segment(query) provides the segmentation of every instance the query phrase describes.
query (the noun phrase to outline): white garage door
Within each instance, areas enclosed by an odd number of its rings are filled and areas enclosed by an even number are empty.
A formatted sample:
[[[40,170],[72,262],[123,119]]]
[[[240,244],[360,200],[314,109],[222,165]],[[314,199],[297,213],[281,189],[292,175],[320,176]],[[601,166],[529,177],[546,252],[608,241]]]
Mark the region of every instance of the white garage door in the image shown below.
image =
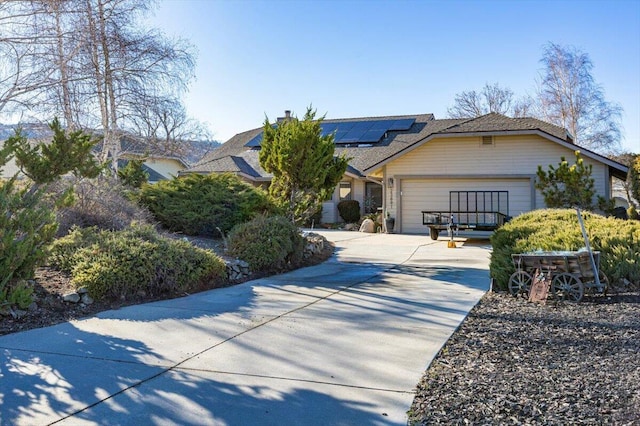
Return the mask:
[[[428,228],[422,224],[422,210],[443,211],[449,211],[449,197],[450,191],[508,191],[509,201],[509,216],[515,216],[531,210],[531,192],[529,179],[402,179],[400,183],[401,199],[401,233],[409,233],[428,234]]]

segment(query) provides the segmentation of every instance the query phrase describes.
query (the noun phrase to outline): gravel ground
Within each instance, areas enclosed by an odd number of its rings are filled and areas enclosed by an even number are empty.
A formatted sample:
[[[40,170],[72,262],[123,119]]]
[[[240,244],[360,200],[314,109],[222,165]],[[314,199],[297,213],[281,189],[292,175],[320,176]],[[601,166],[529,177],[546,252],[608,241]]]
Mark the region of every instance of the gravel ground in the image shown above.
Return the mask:
[[[604,297],[587,297],[579,304],[549,301],[544,306],[512,297],[505,293],[487,293],[439,353],[417,387],[416,396],[409,414],[411,424],[456,424],[493,425],[497,424],[554,425],[581,424],[640,425],[640,293],[636,291]]]

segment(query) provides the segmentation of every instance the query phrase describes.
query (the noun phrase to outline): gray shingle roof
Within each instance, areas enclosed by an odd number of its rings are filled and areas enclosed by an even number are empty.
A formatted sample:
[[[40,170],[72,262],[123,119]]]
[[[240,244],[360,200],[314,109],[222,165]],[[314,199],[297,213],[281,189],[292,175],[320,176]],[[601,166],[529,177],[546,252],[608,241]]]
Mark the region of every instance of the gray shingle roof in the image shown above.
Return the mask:
[[[533,118],[512,118],[496,113],[490,113],[485,115],[471,119],[466,119],[446,129],[446,133],[474,133],[489,132],[512,131],[529,131],[538,130],[560,139],[569,141],[567,131],[561,127]]]
[[[351,157],[349,172],[362,176],[365,172],[395,155],[402,153],[431,136],[464,133],[468,134],[510,132],[531,132],[538,131],[570,143],[573,142],[565,130],[557,126],[532,118],[512,118],[494,113],[470,119],[434,119],[433,114],[429,114],[339,119],[325,119],[325,123],[356,121],[414,118],[415,122],[410,129],[403,131],[389,131],[382,140],[374,144],[336,146],[336,154]],[[263,131],[261,127],[235,135],[220,147],[209,153],[184,173],[241,172],[248,176],[266,178],[271,177],[259,165],[257,149],[246,148],[245,144]]]

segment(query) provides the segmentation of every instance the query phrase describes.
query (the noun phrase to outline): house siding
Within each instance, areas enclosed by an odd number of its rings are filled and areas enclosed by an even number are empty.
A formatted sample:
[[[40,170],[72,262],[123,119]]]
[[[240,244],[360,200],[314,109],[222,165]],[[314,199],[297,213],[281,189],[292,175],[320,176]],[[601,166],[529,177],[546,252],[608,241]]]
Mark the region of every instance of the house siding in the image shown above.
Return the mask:
[[[145,164],[166,178],[169,179],[178,175],[179,172],[185,169],[185,166],[178,161],[171,159],[145,159]]]
[[[405,233],[428,233],[428,228],[423,224],[422,210],[446,212],[450,210],[450,191],[508,191],[508,197],[503,197],[500,203],[501,212],[513,216],[532,210],[532,199],[531,192],[532,178],[486,178],[462,178],[431,178],[417,179],[405,178],[399,179],[399,191],[403,194],[400,198],[401,205],[399,226],[398,231]],[[496,211],[498,208],[497,197],[492,205],[486,204],[486,211]],[[454,221],[458,221],[458,217],[454,217]],[[507,206],[508,199],[508,210],[504,210]],[[482,203],[481,198],[477,201]],[[462,207],[462,212],[466,209]]]
[[[516,136],[495,136],[493,145],[483,145],[480,137],[452,137],[434,139],[386,165],[385,178],[392,178],[396,181],[413,177],[422,179],[455,177],[458,181],[466,176],[470,179],[502,179],[517,178],[520,186],[523,179],[529,179],[532,184],[539,164],[545,171],[550,164],[557,165],[563,155],[570,163],[574,160],[574,150],[566,148],[557,143],[536,135],[520,135]],[[593,166],[592,176],[596,183],[595,188],[598,195],[608,196],[609,175],[605,165],[583,157],[585,162]],[[402,212],[401,189],[398,184],[385,194],[386,209],[398,221]],[[531,188],[531,193],[535,194],[531,203],[531,209],[545,207],[544,200],[540,192]],[[469,190],[476,190],[475,185],[470,185]],[[450,188],[455,191],[461,188]],[[448,199],[444,201],[448,206]],[[520,208],[512,213],[519,212]]]
[[[323,203],[322,223],[335,223],[343,221],[343,220],[339,214],[337,207],[340,201],[339,188],[338,184],[334,190],[334,191],[331,199]],[[351,185],[351,200],[355,200],[359,202],[361,215],[364,215],[365,182],[365,181],[345,176],[340,182],[349,182]]]

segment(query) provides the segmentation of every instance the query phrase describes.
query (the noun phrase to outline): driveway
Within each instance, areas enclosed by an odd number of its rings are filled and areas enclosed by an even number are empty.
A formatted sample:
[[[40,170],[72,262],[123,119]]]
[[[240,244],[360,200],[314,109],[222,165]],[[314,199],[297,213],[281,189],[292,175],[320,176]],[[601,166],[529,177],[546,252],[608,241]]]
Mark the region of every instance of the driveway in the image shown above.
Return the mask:
[[[448,250],[446,241],[433,241],[423,236],[368,234],[355,232],[319,231],[337,245],[334,257],[320,265],[182,298],[104,312],[92,318],[0,337],[0,425],[35,425],[50,424],[71,425],[98,424],[109,425],[290,425],[404,425],[419,379],[438,351],[489,287],[488,265],[490,248],[487,241],[476,244],[458,242],[458,248]]]

